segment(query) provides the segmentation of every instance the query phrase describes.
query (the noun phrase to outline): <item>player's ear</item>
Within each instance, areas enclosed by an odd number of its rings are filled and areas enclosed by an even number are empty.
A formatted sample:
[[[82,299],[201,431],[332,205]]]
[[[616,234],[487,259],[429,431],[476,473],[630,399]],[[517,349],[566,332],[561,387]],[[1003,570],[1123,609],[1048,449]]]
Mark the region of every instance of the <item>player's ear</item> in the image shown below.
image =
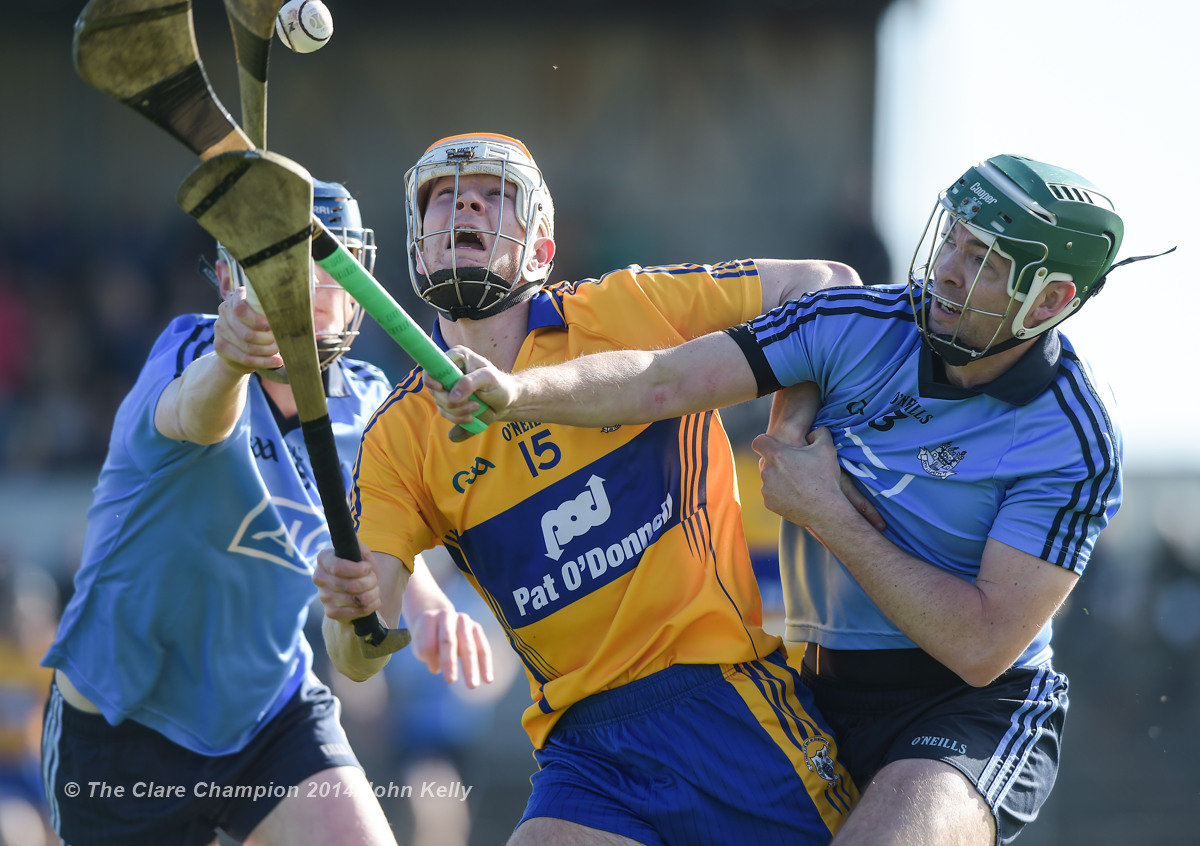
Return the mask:
[[[529,269],[539,269],[548,265],[552,262],[556,251],[556,245],[553,239],[548,237],[540,237],[535,240],[531,257],[529,262],[531,266]]]
[[[1076,295],[1076,286],[1072,281],[1064,280],[1056,280],[1049,283],[1039,296],[1040,300],[1032,311],[1032,315],[1037,323],[1056,316],[1073,301]]]

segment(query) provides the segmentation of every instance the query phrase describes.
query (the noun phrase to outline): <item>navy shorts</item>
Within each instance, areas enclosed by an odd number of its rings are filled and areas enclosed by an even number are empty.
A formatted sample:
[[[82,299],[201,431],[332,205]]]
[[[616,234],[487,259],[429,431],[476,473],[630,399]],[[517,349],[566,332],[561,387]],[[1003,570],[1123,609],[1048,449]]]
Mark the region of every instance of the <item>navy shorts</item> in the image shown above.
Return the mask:
[[[1068,706],[1067,677],[1046,665],[1037,668],[1011,669],[983,688],[971,687],[943,668],[944,679],[934,672],[921,681],[889,686],[872,685],[813,671],[812,656],[805,656],[801,677],[841,742],[840,759],[864,791],[875,773],[892,761],[919,758],[943,761],[961,771],[976,787],[992,811],[997,824],[997,843],[1010,843],[1036,815],[1052,789],[1058,770],[1061,736]],[[887,650],[883,653],[908,653],[934,661],[919,650]],[[885,655],[887,662],[895,669],[898,656]]]
[[[567,709],[542,748],[534,753],[540,769],[531,777],[533,791],[522,821],[536,817],[555,817],[628,837],[650,846],[704,846],[739,843],[795,845],[828,843],[858,795],[837,759],[837,746],[823,719],[815,712],[810,695],[799,685],[798,676],[778,652],[764,660],[735,665],[678,665],[583,700]]]
[[[300,794],[300,783],[313,774],[335,766],[360,766],[340,724],[340,702],[311,673],[281,711],[238,753],[216,757],[200,755],[129,719],[114,727],[101,715],[83,712],[66,703],[55,685],[46,706],[43,731],[43,776],[53,825],[63,842],[72,846],[126,846],[130,844],[171,844],[175,846],[206,846],[216,840],[218,828],[241,842],[284,797]]]

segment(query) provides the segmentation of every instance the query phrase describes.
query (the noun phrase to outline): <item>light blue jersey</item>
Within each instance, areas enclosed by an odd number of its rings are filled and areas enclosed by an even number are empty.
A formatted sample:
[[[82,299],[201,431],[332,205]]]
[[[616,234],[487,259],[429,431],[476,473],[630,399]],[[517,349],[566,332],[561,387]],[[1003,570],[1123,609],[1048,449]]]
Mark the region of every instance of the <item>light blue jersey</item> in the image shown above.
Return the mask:
[[[157,341],[132,391],[121,404],[90,510],[81,567],[55,642],[42,664],[62,669],[111,724],[134,719],[190,750],[211,756],[240,751],[298,688],[313,660],[302,631],[309,605],[317,593],[311,579],[318,551],[330,541],[299,425],[283,435],[258,379],[251,379],[247,404],[230,438],[209,447],[167,439],[154,428],[155,407],[164,388],[194,360],[212,349],[214,316],[189,314],[173,321]],[[364,423],[390,391],[382,372],[367,364],[340,358],[326,373],[329,412],[347,485]]]
[[[887,522],[886,535],[905,552],[973,582],[989,537],[1078,574],[1083,572],[1097,537],[1121,501],[1121,434],[1111,412],[1115,405],[1110,392],[1058,331],[1046,331],[1012,369],[988,385],[962,390],[939,377],[940,360],[932,355],[918,333],[905,285],[828,290],[790,302],[730,331],[755,370],[761,393],[812,379],[820,386],[823,404],[814,425],[830,428],[842,466],[854,476]],[[832,649],[896,649],[916,646],[878,608],[839,561],[805,531],[784,520],[781,536],[781,568],[787,602],[786,641],[818,643]],[[1047,623],[1015,665],[1034,666],[1050,659],[1051,623]]]

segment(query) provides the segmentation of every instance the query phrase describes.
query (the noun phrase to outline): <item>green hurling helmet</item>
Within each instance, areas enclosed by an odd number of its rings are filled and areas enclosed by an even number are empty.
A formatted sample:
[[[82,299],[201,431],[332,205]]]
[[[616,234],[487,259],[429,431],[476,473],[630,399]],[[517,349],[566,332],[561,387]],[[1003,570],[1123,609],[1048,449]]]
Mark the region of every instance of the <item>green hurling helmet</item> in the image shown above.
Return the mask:
[[[998,335],[983,350],[957,344],[955,337],[933,336],[920,326],[935,349],[953,365],[1005,349],[1040,334],[1065,319],[1101,289],[1123,239],[1123,224],[1110,199],[1084,178],[1070,170],[1014,155],[999,155],[973,166],[941,194],[909,270],[913,283],[921,296],[936,296],[925,287],[935,281],[937,257],[956,222],[1011,263],[1008,281],[1009,307],[1001,316],[1012,335],[1011,341]],[[1028,313],[1045,287],[1056,280],[1074,283],[1075,298],[1057,314],[1031,327],[1025,324]],[[953,304],[970,312],[971,290],[965,302]],[[922,309],[917,309],[918,324],[923,324]]]

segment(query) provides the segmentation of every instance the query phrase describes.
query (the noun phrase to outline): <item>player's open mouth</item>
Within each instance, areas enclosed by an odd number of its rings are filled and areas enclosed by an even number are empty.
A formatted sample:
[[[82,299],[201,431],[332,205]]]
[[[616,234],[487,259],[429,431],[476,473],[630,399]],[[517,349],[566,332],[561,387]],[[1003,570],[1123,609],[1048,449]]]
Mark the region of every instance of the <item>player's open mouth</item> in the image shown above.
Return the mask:
[[[935,295],[934,300],[936,307],[941,311],[950,315],[957,316],[962,314],[962,308],[950,301],[939,296]]]
[[[452,247],[455,249],[469,249],[482,251],[486,249],[479,231],[468,229],[456,229],[452,236]]]

